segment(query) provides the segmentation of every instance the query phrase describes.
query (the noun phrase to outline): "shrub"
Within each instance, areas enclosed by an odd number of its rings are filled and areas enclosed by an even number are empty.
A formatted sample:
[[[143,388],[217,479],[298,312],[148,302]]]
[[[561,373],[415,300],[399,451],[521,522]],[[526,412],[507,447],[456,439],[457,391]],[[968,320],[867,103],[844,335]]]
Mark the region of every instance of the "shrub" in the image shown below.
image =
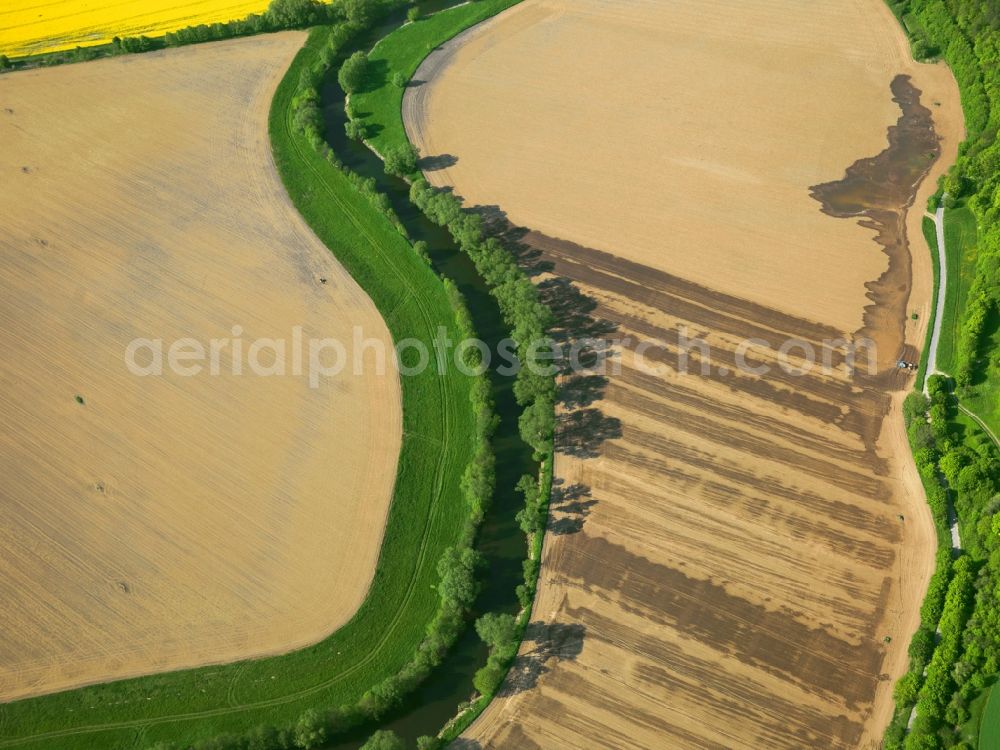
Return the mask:
[[[405,745],[396,733],[390,730],[379,730],[369,738],[369,740],[362,746],[361,750],[405,750]]]
[[[352,23],[361,26],[369,26],[375,19],[377,9],[376,7],[378,0],[341,0],[341,6],[348,20]]]
[[[266,20],[273,28],[301,28],[331,21],[330,6],[318,0],[271,0],[265,13]]]
[[[488,696],[492,696],[499,687],[503,680],[506,670],[491,662],[477,671],[473,679],[473,684],[475,688],[481,695]]]
[[[345,123],[345,130],[348,137],[353,140],[362,141],[366,139],[368,129],[366,125],[363,121],[351,119]]]
[[[515,618],[509,614],[486,613],[477,620],[475,626],[477,632],[483,642],[495,649],[507,647],[516,642],[517,636],[517,624]]]
[[[296,747],[308,750],[319,747],[327,740],[328,730],[325,718],[319,710],[313,708],[305,711],[300,717],[296,724],[294,732],[294,742]]]

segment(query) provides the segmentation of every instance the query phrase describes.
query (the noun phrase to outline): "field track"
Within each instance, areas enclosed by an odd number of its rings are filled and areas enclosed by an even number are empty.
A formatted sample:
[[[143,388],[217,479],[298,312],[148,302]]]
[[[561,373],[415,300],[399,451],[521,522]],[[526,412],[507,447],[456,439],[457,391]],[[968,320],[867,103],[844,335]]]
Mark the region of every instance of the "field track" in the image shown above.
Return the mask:
[[[392,494],[401,433],[398,379],[344,376],[311,389],[304,377],[237,376],[223,357],[221,375],[137,377],[127,371],[122,354],[132,338],[223,338],[239,325],[247,347],[258,337],[289,339],[294,325],[306,335],[351,340],[353,325],[391,349],[391,338],[375,307],[293,209],[271,159],[266,120],[274,89],[305,37],[288,33],[167,53],[117,60],[5,76],[0,82],[2,170],[14,176],[0,190],[4,335],[3,413],[13,424],[3,453],[4,559],[1,576],[5,641],[0,651],[0,698],[9,699],[117,678],[287,651],[319,640],[351,618],[368,591]]]
[[[672,3],[527,0],[434,52],[417,72],[402,107],[410,138],[437,167],[426,176],[523,230],[511,233],[553,308],[564,315],[559,337],[609,339],[606,375],[564,381],[552,517],[530,635],[501,695],[466,735],[487,747],[874,748],[890,715],[892,683],[901,672],[932,563],[934,533],[899,416],[899,403],[911,384],[893,365],[921,345],[930,304],[930,260],[923,251],[910,259],[905,238],[920,236],[921,207],[963,137],[957,90],[947,68],[914,65],[896,21],[879,0],[813,3]],[[889,126],[917,127],[893,94],[907,74],[940,139],[940,153],[860,222],[824,214],[809,189],[842,180],[848,167],[877,168],[885,159]],[[796,377],[777,367],[777,346],[792,339],[814,344],[863,332],[878,343],[878,374],[852,377],[841,366]],[[679,329],[710,344],[712,361],[706,373],[680,377]],[[768,340],[750,359],[773,366],[765,377],[738,370],[737,349],[749,338]],[[873,242],[878,218],[885,247]]]

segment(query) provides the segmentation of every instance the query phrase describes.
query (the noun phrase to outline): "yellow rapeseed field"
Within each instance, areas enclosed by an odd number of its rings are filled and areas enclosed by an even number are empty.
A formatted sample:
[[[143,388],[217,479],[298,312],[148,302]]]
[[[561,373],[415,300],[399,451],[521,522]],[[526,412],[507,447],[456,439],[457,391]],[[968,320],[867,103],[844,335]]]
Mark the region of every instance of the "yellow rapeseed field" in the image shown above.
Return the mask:
[[[252,13],[264,12],[268,0],[95,0],[12,0],[0,6],[0,54],[14,57],[106,43],[116,36],[161,35],[187,26],[228,21],[243,18]]]

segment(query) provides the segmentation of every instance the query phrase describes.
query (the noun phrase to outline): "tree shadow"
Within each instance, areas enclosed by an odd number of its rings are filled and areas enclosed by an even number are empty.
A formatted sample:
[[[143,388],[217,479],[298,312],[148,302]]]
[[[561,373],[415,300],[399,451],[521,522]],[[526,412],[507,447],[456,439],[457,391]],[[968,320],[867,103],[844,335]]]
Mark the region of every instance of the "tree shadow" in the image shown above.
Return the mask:
[[[423,157],[417,161],[417,165],[420,170],[425,172],[436,171],[448,168],[455,165],[458,161],[457,157],[451,154],[439,154],[441,155]]]
[[[535,688],[541,676],[551,670],[551,660],[561,661],[574,660],[582,653],[586,628],[581,624],[549,623],[535,621],[528,625],[524,638],[524,643],[533,643],[534,647],[518,656],[498,694],[504,698]]]
[[[597,374],[581,374],[577,375],[569,375],[559,384],[558,395],[558,400],[567,410],[571,410],[589,406],[602,398],[608,382],[605,376]]]
[[[555,266],[530,240],[530,230],[513,224],[504,210],[497,205],[478,205],[470,209],[482,218],[484,229],[512,255],[525,273],[536,280],[539,297],[552,313],[553,321],[547,332],[555,344],[558,355],[555,363],[559,377],[558,398],[562,411],[557,420],[556,431],[556,450],[581,458],[596,457],[604,441],[622,436],[619,419],[607,417],[594,405],[603,397],[608,381],[603,372],[608,361],[618,355],[614,334],[618,331],[618,324],[598,316],[599,305],[597,300],[584,292],[569,278],[554,274]]]
[[[520,267],[529,277],[534,277],[554,270],[554,264],[544,259],[542,252],[524,240],[530,231],[523,227],[517,227],[508,220],[507,215],[498,205],[477,205],[472,210],[483,218],[484,224],[491,236],[497,238],[515,259]]]
[[[607,338],[618,330],[617,325],[610,321],[596,317],[593,313],[598,307],[596,300],[585,294],[570,280],[564,277],[552,277],[539,282],[538,287],[541,299],[549,308],[557,320],[551,335],[559,341],[569,343],[574,341]]]
[[[382,87],[387,83],[389,76],[389,65],[387,60],[370,60],[365,70],[365,76],[360,91],[364,93],[369,93]]]
[[[558,478],[553,481],[553,487],[550,500],[548,532],[557,535],[566,535],[578,533],[582,530],[586,520],[597,500],[592,497],[590,487],[581,483],[576,483],[564,486],[566,481]]]
[[[621,420],[604,415],[598,408],[587,407],[572,411],[564,412],[557,417],[555,444],[556,451],[579,458],[593,458],[599,456],[599,450],[605,441],[622,437]]]

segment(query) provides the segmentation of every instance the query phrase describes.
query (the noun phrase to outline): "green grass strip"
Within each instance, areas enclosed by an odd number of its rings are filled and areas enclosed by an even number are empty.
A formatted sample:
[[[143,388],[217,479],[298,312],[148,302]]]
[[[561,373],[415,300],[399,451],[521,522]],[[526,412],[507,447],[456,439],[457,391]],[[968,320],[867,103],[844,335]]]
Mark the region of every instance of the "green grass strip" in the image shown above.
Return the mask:
[[[956,356],[967,296],[976,270],[976,247],[977,231],[975,217],[967,207],[945,209],[944,218],[945,250],[947,256],[948,274],[945,304],[937,357],[938,370],[954,375]]]
[[[979,738],[979,747],[984,749],[993,748],[1000,748],[1000,691],[991,688],[981,719]]]
[[[404,25],[381,40],[369,53],[373,79],[368,90],[351,95],[351,107],[362,122],[380,125],[380,130],[366,141],[380,154],[409,143],[401,117],[402,103],[405,89],[392,83],[393,74],[399,72],[409,81],[428,54],[463,31],[520,2],[520,0],[479,0],[445,10]]]
[[[937,303],[940,285],[939,251],[936,235],[936,224],[930,217],[924,216],[922,220],[922,232],[931,254],[931,258],[933,278],[933,285],[930,309],[930,315],[927,325],[925,340],[920,359],[918,371],[914,387],[918,391],[923,391],[929,355],[930,341],[933,334],[936,319]]]
[[[0,747],[63,750],[146,748],[160,741],[184,742],[264,724],[289,725],[306,709],[354,703],[369,687],[395,673],[411,657],[438,605],[436,565],[444,549],[457,543],[468,513],[459,482],[470,459],[475,427],[469,401],[471,380],[454,369],[436,372],[433,365],[420,376],[402,378],[404,434],[394,498],[376,573],[369,595],[351,622],[317,645],[282,656],[114,682],[0,706]],[[314,30],[277,90],[271,109],[270,131],[275,158],[291,198],[308,223],[375,302],[396,341],[412,336],[429,344],[439,324],[456,340],[459,330],[442,282],[418,257],[382,214],[294,131],[290,123],[291,102],[302,68],[313,64],[327,32]]]

